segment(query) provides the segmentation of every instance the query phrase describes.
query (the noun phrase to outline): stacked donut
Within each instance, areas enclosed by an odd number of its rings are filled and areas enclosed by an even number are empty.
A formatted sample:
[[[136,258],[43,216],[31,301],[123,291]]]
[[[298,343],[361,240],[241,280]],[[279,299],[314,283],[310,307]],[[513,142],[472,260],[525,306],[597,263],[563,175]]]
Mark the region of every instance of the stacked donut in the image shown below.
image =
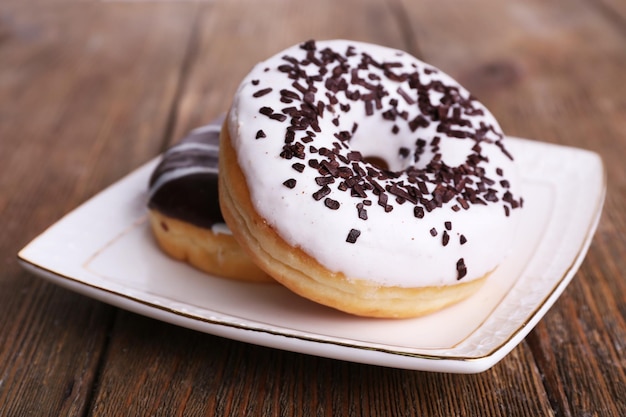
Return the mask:
[[[159,246],[165,253],[178,260],[184,261],[207,273],[229,278],[253,281],[271,281],[269,277],[253,263],[233,237],[231,231],[224,222],[218,203],[218,165],[219,137],[222,119],[218,119],[207,125],[193,131],[165,153],[150,177],[148,206],[151,229]]]
[[[320,42],[311,41],[290,48],[257,65],[240,84],[221,133],[219,164],[219,199],[223,216],[238,243],[261,269],[288,288],[309,299],[353,314],[377,317],[412,317],[432,312],[462,299],[478,289],[509,252],[521,205],[520,180],[500,127],[488,110],[449,76],[401,51],[352,41],[339,40]]]

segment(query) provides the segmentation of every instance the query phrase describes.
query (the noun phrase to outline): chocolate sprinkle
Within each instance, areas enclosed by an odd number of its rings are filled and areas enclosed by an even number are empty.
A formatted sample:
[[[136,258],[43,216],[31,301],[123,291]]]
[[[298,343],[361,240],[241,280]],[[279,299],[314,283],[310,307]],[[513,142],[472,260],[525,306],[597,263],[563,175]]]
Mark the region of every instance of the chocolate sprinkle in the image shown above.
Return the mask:
[[[340,206],[340,203],[337,201],[330,198],[326,198],[324,201],[325,206],[333,210],[337,210]]]
[[[457,274],[457,280],[461,280],[463,278],[467,275],[467,268],[464,261],[464,258],[460,258],[457,262],[456,266]]]
[[[264,115],[268,116],[272,114],[273,114],[273,109],[270,107],[264,106],[259,109],[259,113],[263,114]]]
[[[278,113],[274,113],[274,114],[269,115],[270,119],[278,120],[278,121],[282,122],[286,120],[287,118],[287,116]]]
[[[283,182],[283,186],[284,185],[289,188],[292,189],[296,186],[296,180],[292,178],[293,179],[289,179]]]
[[[304,171],[305,167],[305,165],[301,163],[294,163],[293,165],[292,163],[292,168],[301,173]]]
[[[442,245],[446,247],[449,242],[449,237],[450,239],[448,232],[444,230],[442,237]]]
[[[331,190],[328,186],[329,185],[325,185],[313,194],[313,198],[317,201],[321,200],[324,197],[329,194],[330,194]]]
[[[271,92],[272,90],[272,88],[266,88],[256,91],[252,96],[256,98],[261,97]]]
[[[346,242],[354,244],[357,240],[361,233],[359,230],[355,229],[351,229],[346,239]]]
[[[256,137],[254,138],[258,139],[262,138],[266,138],[266,135],[264,131],[262,130],[258,130],[256,134]]]
[[[356,205],[358,213],[358,217],[363,220],[367,220],[368,218],[367,211],[364,207],[364,203],[359,203]]]

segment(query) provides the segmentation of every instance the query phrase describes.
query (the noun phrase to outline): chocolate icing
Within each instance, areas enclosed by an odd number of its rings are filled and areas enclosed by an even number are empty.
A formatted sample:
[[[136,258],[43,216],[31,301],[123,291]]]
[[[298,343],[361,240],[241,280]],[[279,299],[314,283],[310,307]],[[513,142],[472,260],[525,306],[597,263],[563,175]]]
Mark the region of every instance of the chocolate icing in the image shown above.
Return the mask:
[[[223,117],[212,122],[207,125],[192,131],[176,145],[167,150],[164,154],[162,159],[153,172],[149,181],[149,196],[148,207],[169,216],[200,227],[210,228],[215,224],[224,222],[219,205],[218,194],[218,169],[219,137]]]

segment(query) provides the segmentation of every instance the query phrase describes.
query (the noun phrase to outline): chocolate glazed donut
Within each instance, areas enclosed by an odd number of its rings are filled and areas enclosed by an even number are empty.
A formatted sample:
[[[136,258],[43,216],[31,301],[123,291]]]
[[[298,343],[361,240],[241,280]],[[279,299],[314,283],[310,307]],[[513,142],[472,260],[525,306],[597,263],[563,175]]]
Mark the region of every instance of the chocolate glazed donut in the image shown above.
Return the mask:
[[[159,246],[163,251],[175,259],[184,261],[205,272],[222,277],[250,281],[272,281],[269,277],[254,264],[233,238],[229,228],[224,222],[218,200],[218,171],[219,137],[223,116],[204,126],[192,131],[176,145],[165,152],[162,159],[153,172],[149,181],[149,196],[148,205],[151,228]]]
[[[219,135],[222,117],[191,132],[177,144],[164,153],[163,158],[152,173],[149,182],[149,198],[148,207],[158,211],[163,214],[200,227],[209,228],[223,224],[225,226],[218,200],[218,169]]]

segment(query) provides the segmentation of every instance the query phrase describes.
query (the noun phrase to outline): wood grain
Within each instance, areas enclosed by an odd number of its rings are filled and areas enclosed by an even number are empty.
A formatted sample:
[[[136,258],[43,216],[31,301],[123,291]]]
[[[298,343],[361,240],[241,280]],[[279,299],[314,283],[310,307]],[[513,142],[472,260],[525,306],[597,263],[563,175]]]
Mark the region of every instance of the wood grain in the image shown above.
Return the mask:
[[[394,22],[394,17],[390,8],[383,2],[368,0],[363,2],[349,1],[336,2],[328,0],[308,3],[276,0],[265,1],[261,4],[248,0],[227,1],[205,4],[198,14],[192,41],[194,53],[189,62],[184,91],[181,95],[173,133],[170,137],[170,143],[176,141],[190,129],[211,121],[214,117],[227,111],[239,82],[255,64],[287,47],[309,39],[321,39],[344,38],[380,43],[385,45],[403,47],[402,33]],[[225,33],[236,34],[225,38]],[[355,8],[363,13],[354,13]]]
[[[428,0],[363,0],[302,2],[241,0],[192,2],[67,1],[37,4],[3,1],[0,10],[0,263],[0,416],[31,415],[109,416],[114,415],[325,415],[503,415],[626,416],[626,169],[626,85],[622,80],[626,61],[626,7],[614,0],[529,1],[523,2]],[[594,150],[604,158],[609,188],[604,213],[585,262],[566,291],[528,338],[491,370],[474,376],[406,371],[326,359],[249,345],[187,330],[125,312],[53,286],[19,269],[14,258],[18,250],[55,220],[178,140],[187,130],[205,123],[226,110],[239,81],[255,63],[285,47],[310,38],[350,38],[405,49],[438,66],[461,81],[492,110],[508,134]]]
[[[122,313],[117,321],[108,354],[111,365],[104,368],[93,411],[97,415],[110,415],[121,408],[134,415],[142,411],[148,414],[167,409],[174,415],[272,415],[280,413],[296,416],[310,416],[324,414],[348,416],[423,415],[551,415],[538,373],[528,373],[528,364],[533,362],[528,349],[517,349],[499,365],[483,374],[475,375],[436,374],[392,369],[351,363],[252,346],[161,324],[129,313]],[[127,381],[122,387],[119,381]]]
[[[112,308],[53,286],[20,270],[15,261],[16,251],[64,214],[150,157],[157,154],[166,116],[170,110],[181,61],[180,46],[187,43],[189,32],[186,23],[194,16],[191,7],[154,6],[149,9],[118,5],[76,4],[71,7],[39,5],[36,13],[20,3],[1,8],[2,37],[0,43],[0,157],[0,216],[3,231],[0,246],[2,261],[0,285],[0,310],[4,319],[0,321],[0,415],[83,415],[87,409],[115,312]],[[172,24],[169,19],[179,19],[181,24]]]

